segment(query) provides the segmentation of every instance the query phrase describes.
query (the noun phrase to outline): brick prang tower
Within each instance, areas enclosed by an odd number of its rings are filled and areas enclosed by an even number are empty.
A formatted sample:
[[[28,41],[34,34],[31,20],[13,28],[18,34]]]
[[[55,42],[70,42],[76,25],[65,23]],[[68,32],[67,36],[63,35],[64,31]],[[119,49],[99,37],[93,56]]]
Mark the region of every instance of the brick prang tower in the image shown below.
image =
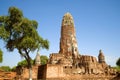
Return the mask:
[[[74,24],[73,18],[71,14],[70,13],[66,13],[63,17],[62,21],[61,32],[60,45],[60,49],[59,53],[64,55],[65,57],[74,58],[78,58],[79,56],[78,48],[77,44],[76,35]]]

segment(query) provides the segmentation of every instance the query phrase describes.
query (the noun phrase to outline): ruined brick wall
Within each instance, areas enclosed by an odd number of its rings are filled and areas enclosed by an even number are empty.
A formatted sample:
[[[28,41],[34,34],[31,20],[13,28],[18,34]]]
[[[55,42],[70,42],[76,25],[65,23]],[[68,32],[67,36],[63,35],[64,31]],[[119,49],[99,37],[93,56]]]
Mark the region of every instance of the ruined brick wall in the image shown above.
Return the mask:
[[[91,74],[85,74],[83,73],[81,74],[82,69],[70,66],[65,66],[58,64],[60,65],[54,64],[56,65],[50,64],[45,64],[47,65],[35,66],[33,68],[32,75],[34,80],[40,79],[51,80],[119,80],[118,76],[117,78],[116,75],[112,75],[106,74],[107,75],[97,74],[93,74],[95,75]],[[29,76],[28,74],[28,70],[26,67],[23,71],[23,73],[19,76],[23,78],[21,79],[24,80],[26,79],[27,80]],[[18,78],[16,79],[18,80]]]
[[[118,77],[115,76],[117,75],[107,74],[91,74],[81,73],[82,69],[70,66],[56,65],[47,64],[46,66],[46,70],[45,73],[44,78],[41,79],[52,80],[120,80],[120,78]]]
[[[29,77],[29,69],[25,67],[25,68],[22,67],[16,70],[17,74],[17,79],[28,79]],[[38,66],[33,66],[32,69],[32,77],[33,79],[37,79],[38,71]],[[21,71],[21,72],[20,73],[20,71]]]
[[[62,78],[49,78],[45,80],[120,80],[120,78],[119,77],[115,78],[115,76],[105,76],[97,75],[99,76],[87,75],[66,75],[66,77]]]
[[[37,79],[37,72],[38,68],[37,67],[33,67],[32,70],[32,77],[33,79]],[[22,73],[23,78],[28,79],[29,77],[29,69],[25,68],[23,71],[23,75]]]
[[[65,75],[63,71],[63,66],[61,65],[55,65],[47,64],[46,67],[46,77],[44,78],[58,78],[65,77]]]

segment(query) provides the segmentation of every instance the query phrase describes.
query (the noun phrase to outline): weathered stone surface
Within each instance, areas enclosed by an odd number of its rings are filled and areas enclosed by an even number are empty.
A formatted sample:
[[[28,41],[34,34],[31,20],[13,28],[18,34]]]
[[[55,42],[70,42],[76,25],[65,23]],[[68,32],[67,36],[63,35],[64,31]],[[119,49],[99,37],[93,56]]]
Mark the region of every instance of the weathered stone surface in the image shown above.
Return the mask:
[[[58,64],[60,59],[61,59],[65,56],[63,54],[53,53],[51,54],[50,54],[49,58],[50,56],[49,63],[52,64]]]
[[[77,58],[79,57],[78,53],[79,55],[78,48],[76,38],[76,32],[75,31],[73,18],[71,14],[70,13],[66,13],[63,18],[62,23],[61,32],[60,45],[60,49],[59,53],[65,55],[66,57],[70,57],[73,58],[71,57]]]
[[[29,77],[29,69],[26,67],[19,67],[16,69],[16,72],[17,76],[16,75],[17,80],[21,79],[22,80],[28,79]],[[37,74],[38,76],[37,72],[38,74],[38,66],[33,66],[32,69],[32,77],[33,79],[37,79]]]
[[[47,71],[45,79],[46,78],[58,78],[65,77],[65,75],[63,71],[63,66],[61,65],[55,65],[47,64],[46,66],[47,68],[46,73]]]

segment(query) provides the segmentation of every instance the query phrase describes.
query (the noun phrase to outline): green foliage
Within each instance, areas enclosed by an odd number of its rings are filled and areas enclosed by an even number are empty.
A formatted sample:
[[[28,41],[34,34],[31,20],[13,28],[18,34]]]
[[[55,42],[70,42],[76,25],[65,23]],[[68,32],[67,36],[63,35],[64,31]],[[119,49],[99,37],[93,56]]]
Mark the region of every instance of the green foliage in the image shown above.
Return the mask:
[[[116,63],[116,65],[120,67],[120,58],[119,58]]]
[[[41,55],[40,57],[41,61],[41,65],[43,65],[47,63],[48,59],[48,57],[44,55]],[[28,64],[26,60],[21,60],[23,61],[18,62],[17,66],[22,66],[26,67]],[[34,65],[35,64],[34,60],[31,60],[31,64]]]
[[[21,55],[22,54],[22,56],[26,56],[23,53],[23,52],[27,53],[25,52],[30,53],[28,52],[33,51],[39,48],[40,47],[48,49],[49,47],[49,43],[46,39],[45,41],[42,37],[40,37],[37,31],[37,29],[38,23],[34,20],[30,20],[26,18],[25,19],[22,13],[22,11],[15,7],[10,7],[8,12],[8,16],[0,16],[0,38],[4,40],[6,43],[6,47],[9,51],[13,51],[16,47],[19,51]]]
[[[15,66],[13,67],[12,67],[11,71],[16,71],[16,66]]]
[[[116,67],[112,67],[118,71],[120,71],[120,67],[118,66],[114,66]]]
[[[29,66],[30,62],[30,58],[31,59],[29,55],[30,52],[40,48],[44,48],[48,49],[49,48],[49,44],[48,40],[45,40],[41,37],[39,35],[37,31],[38,23],[34,20],[30,20],[24,17],[22,11],[15,7],[10,7],[8,12],[8,16],[0,16],[0,38],[4,40],[3,41],[7,42],[6,43],[6,47],[8,51],[13,51],[15,48],[18,49],[19,53],[27,60]]]
[[[27,61],[25,60],[21,60],[23,61],[18,62],[17,66],[27,66]]]
[[[37,31],[38,25],[37,21],[33,20],[30,20],[24,17],[22,11],[15,7],[10,7],[8,11],[8,15],[6,16],[0,16],[0,39],[2,39],[6,44],[5,46],[8,51],[14,51],[14,49],[17,49],[21,56],[23,56],[26,60],[28,64],[29,69],[31,70],[32,65],[31,62],[31,57],[28,55],[33,51],[41,49],[39,48],[44,48],[49,49],[49,44],[48,40],[45,40],[41,37],[39,35]],[[32,77],[31,74],[30,77]]]
[[[17,66],[22,66],[27,67],[28,65],[27,61],[25,60],[21,60],[23,61],[18,62]],[[34,64],[34,60],[31,60],[31,64],[33,65]]]
[[[11,71],[11,68],[8,66],[1,66],[0,69],[7,72]]]
[[[43,65],[47,63],[48,59],[48,57],[44,55],[41,55],[40,57],[41,61],[41,65]]]
[[[0,50],[0,64],[2,62],[3,58],[3,53],[1,49]]]

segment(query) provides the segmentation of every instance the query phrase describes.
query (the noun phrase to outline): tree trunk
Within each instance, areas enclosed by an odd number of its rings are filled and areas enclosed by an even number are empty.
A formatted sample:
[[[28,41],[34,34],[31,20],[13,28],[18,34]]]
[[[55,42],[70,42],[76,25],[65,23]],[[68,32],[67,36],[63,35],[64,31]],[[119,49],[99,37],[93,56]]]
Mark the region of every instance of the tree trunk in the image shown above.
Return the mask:
[[[32,80],[32,68],[31,59],[28,52],[27,51],[26,49],[25,51],[26,54],[25,59],[27,60],[29,72],[29,80]]]
[[[32,80],[32,68],[31,59],[28,55],[28,59],[26,59],[28,63],[29,75],[29,80]]]
[[[32,67],[29,67],[29,80],[32,80]]]
[[[32,80],[32,66],[30,56],[27,61],[28,61],[29,74],[29,80]]]

